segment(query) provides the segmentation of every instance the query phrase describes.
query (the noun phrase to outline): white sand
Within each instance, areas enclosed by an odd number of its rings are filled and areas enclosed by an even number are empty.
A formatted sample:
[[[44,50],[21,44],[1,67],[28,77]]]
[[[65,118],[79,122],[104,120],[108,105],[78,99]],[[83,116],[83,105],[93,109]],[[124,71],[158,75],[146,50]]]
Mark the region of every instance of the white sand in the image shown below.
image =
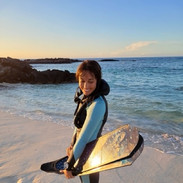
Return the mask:
[[[34,121],[21,117],[14,116],[7,113],[0,112],[0,183],[73,183],[81,182],[78,177],[68,180],[62,175],[44,173],[39,169],[41,164],[45,162],[54,160],[65,155],[65,149],[70,142],[73,130],[70,128],[44,121]],[[183,175],[182,171],[183,167],[183,156],[172,155],[160,152],[152,148],[145,146],[144,150],[140,157],[136,160],[132,166],[125,167],[106,171],[100,173],[100,183],[170,183],[181,183],[183,180]]]

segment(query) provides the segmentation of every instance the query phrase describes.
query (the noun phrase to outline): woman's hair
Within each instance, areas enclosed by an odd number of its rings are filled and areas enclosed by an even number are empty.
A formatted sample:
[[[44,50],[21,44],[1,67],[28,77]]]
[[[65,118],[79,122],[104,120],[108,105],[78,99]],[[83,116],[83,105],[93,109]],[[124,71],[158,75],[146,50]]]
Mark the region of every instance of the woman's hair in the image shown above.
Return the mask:
[[[81,75],[83,71],[88,71],[92,73],[92,75],[93,73],[96,79],[98,84],[100,83],[102,77],[101,68],[99,64],[97,64],[99,63],[93,60],[86,60],[82,62],[78,67],[76,73],[76,79],[79,80],[79,76]]]

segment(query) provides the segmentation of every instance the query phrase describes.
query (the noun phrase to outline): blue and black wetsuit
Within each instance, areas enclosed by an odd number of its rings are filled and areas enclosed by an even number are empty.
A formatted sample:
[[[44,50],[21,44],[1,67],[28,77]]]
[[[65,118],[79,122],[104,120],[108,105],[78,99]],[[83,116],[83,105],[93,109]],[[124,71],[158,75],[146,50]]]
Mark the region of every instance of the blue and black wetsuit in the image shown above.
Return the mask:
[[[102,129],[107,119],[107,113],[108,115],[107,106],[107,102],[104,96],[108,94],[109,92],[109,86],[103,79],[102,81],[99,88],[93,99],[84,97],[83,99],[78,101],[78,106],[75,113],[75,118],[74,122],[76,127],[75,128],[71,145],[73,146],[73,150],[71,156],[70,156],[68,161],[69,165],[70,168],[74,166],[75,162],[79,159],[87,143],[88,143],[94,140],[101,135]],[[82,183],[97,183],[99,180],[99,173],[94,173],[94,174],[82,176],[80,178]]]

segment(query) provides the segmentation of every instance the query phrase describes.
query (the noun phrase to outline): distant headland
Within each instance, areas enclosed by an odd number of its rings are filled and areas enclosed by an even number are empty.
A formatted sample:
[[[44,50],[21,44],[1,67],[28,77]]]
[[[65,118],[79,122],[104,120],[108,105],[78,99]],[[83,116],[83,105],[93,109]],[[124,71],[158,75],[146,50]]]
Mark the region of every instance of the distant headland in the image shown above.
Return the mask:
[[[116,61],[120,61],[117,59],[102,59],[98,61],[105,62]]]
[[[64,58],[41,58],[39,59],[25,59],[24,62],[31,64],[63,64],[68,63],[66,64],[71,63],[78,62],[82,62],[83,60],[76,59]]]

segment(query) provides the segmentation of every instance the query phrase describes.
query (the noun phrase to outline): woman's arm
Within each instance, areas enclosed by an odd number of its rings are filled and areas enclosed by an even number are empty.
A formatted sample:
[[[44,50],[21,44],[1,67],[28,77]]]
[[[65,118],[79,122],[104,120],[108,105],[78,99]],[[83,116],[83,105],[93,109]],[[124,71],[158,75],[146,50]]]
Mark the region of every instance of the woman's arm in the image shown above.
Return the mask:
[[[105,112],[106,108],[105,103],[102,97],[98,97],[100,98],[95,99],[92,103],[87,109],[87,115],[83,126],[80,133],[79,137],[76,142],[73,148],[73,150],[71,155],[69,158],[68,163],[69,161],[69,166],[72,167],[77,159],[80,157],[87,143],[91,141],[96,139],[98,135],[100,129],[102,125]]]

